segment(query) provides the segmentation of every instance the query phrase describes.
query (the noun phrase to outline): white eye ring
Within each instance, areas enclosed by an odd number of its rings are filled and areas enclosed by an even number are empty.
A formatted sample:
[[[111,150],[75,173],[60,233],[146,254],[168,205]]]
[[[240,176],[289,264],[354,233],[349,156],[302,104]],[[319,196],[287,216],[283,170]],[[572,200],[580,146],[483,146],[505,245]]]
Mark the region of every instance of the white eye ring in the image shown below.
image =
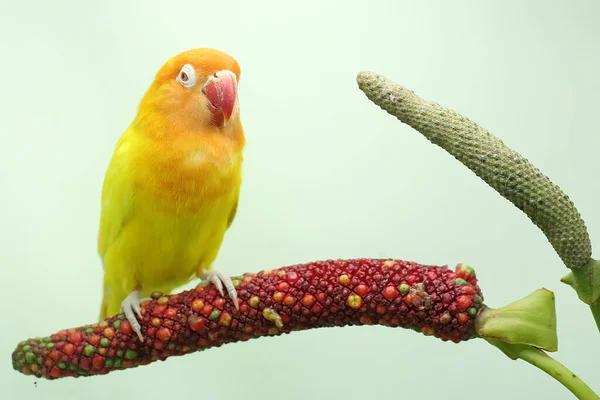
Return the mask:
[[[185,87],[190,88],[194,86],[196,82],[195,71],[193,67],[189,64],[187,64],[182,67],[176,79],[180,83]]]

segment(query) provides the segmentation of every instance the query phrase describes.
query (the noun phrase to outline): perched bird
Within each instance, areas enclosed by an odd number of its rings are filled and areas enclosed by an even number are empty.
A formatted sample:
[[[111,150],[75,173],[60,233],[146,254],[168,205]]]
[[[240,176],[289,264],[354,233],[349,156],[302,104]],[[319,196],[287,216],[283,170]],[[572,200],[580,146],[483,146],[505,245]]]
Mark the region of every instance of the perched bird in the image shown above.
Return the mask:
[[[241,183],[241,170],[245,138],[240,118],[237,92],[240,73],[239,63],[229,55],[215,49],[201,48],[187,51],[170,58],[161,68],[140,103],[137,114],[116,145],[103,184],[98,249],[104,267],[103,296],[99,319],[122,312],[142,342],[141,327],[135,316],[141,318],[140,303],[154,291],[167,293],[197,277],[216,286],[223,297],[223,286],[237,309],[238,303],[236,290],[229,276],[212,268],[227,230],[232,223],[236,214]]]

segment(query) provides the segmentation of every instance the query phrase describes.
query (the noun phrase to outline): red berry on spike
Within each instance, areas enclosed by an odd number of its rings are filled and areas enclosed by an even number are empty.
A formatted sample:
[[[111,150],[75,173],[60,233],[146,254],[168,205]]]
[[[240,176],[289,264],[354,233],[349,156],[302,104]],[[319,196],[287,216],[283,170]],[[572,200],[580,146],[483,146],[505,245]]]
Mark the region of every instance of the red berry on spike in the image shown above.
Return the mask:
[[[389,285],[388,287],[387,285],[383,291],[383,295],[386,299],[391,301],[392,300],[398,296],[399,292],[397,288],[395,286]]]
[[[465,295],[461,295],[456,299],[456,303],[459,309],[464,311],[465,310],[472,306],[472,301],[470,297]]]

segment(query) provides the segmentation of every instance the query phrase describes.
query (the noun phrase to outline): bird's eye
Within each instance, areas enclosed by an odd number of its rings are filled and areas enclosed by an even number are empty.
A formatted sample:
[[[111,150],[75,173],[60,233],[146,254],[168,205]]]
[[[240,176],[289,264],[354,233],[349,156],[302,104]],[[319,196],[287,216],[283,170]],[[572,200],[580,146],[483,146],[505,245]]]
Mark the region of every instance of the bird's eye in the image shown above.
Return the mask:
[[[184,65],[180,71],[176,80],[182,84],[185,87],[189,88],[194,86],[195,84],[195,73],[194,69],[191,65],[187,64],[185,65]]]

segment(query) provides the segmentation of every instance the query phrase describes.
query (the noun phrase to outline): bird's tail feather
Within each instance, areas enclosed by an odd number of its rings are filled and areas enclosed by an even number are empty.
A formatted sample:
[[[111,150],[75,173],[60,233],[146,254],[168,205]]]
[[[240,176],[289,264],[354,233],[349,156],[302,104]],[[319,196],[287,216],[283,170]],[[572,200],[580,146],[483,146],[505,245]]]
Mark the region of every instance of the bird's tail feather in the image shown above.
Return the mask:
[[[111,306],[111,302],[113,302],[113,295],[109,287],[105,281],[103,288],[103,292],[99,316],[99,322],[105,319],[108,317],[118,313],[118,311],[113,310]]]

